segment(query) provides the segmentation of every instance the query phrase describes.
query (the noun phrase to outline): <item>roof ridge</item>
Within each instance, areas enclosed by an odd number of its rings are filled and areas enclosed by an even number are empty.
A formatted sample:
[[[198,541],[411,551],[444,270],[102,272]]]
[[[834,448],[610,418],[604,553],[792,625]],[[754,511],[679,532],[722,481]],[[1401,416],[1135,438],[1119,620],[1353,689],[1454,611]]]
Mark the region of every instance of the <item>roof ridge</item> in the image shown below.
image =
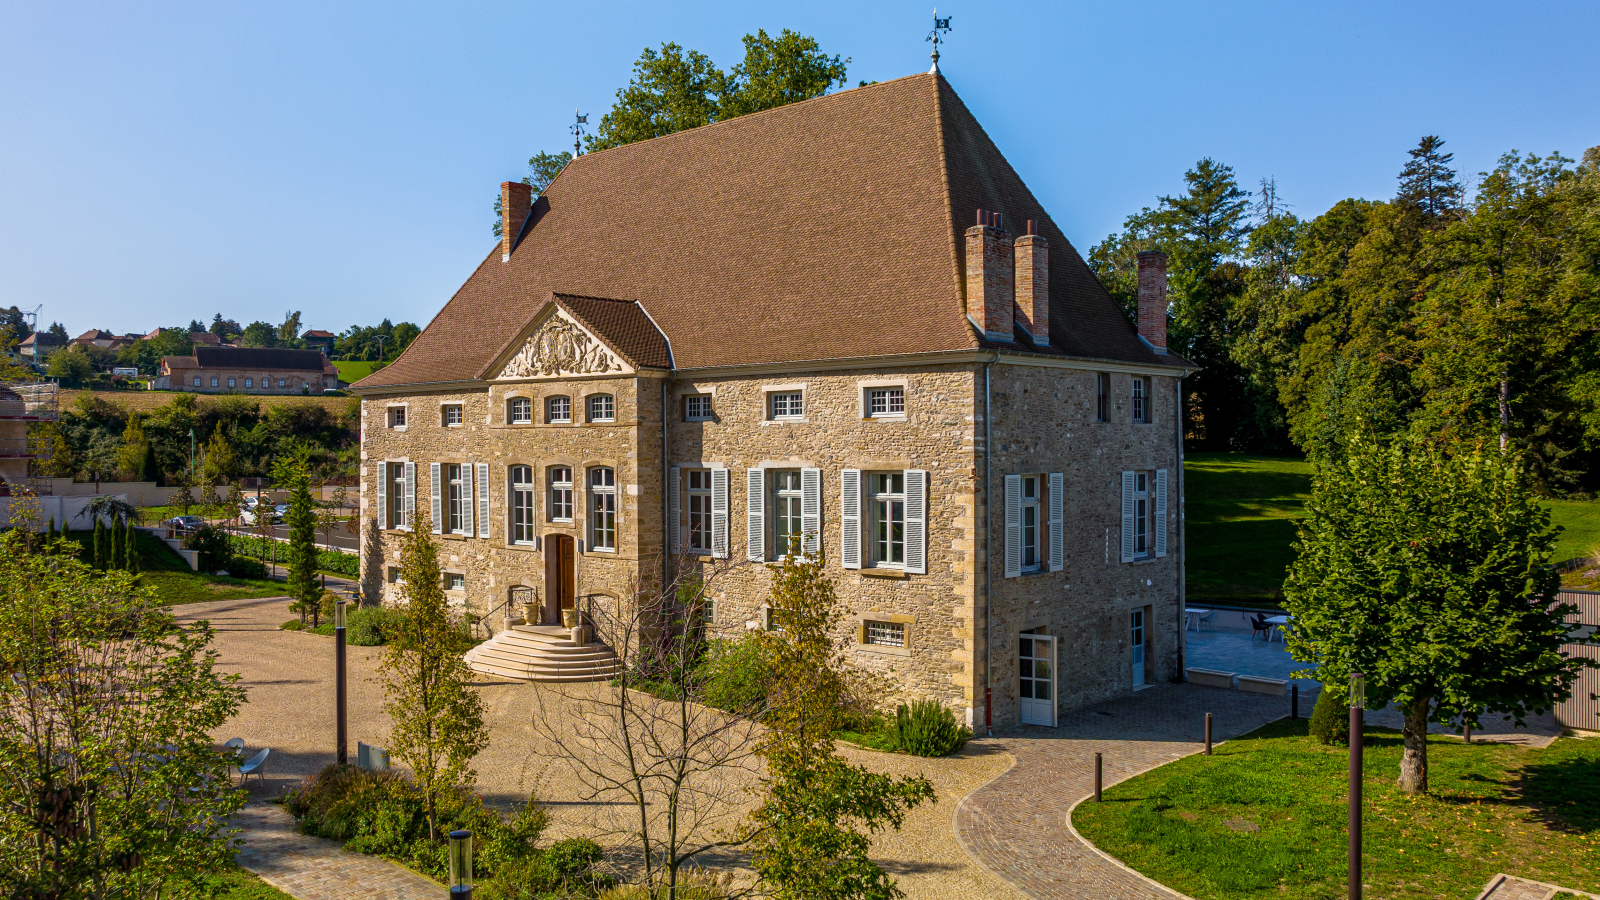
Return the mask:
[[[936,73],[918,72],[896,78],[863,85],[784,104],[767,109],[745,114],[628,143],[583,154],[572,159],[567,165],[606,153],[700,132],[739,121],[743,121],[809,104],[840,97],[871,88],[885,87],[912,79],[927,77]],[[556,178],[549,184],[554,185]],[[568,167],[564,166],[562,172]]]
[[[957,227],[954,217],[954,210],[949,169],[949,148],[945,133],[944,100],[944,88],[948,85],[942,73],[935,69],[931,74],[934,80],[934,124],[938,148],[937,152],[945,215],[948,224],[950,260],[958,315],[966,319],[965,284],[961,253],[956,235]]]

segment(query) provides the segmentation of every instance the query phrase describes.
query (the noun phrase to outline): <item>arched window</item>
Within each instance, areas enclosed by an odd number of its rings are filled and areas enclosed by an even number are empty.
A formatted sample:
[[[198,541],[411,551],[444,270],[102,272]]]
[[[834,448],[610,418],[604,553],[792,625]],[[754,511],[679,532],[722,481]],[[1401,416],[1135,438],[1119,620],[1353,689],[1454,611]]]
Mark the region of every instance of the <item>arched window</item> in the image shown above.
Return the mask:
[[[596,394],[588,396],[588,422],[611,422],[615,420],[614,397],[609,394]]]
[[[509,400],[507,419],[510,424],[528,424],[532,422],[531,407],[531,401],[524,397],[516,397]]]
[[[565,396],[553,396],[546,399],[546,422],[552,424],[563,424],[572,422],[571,398]]]
[[[589,528],[590,536],[590,549],[598,551],[616,551],[616,489],[614,471],[607,467],[597,467],[590,470],[589,484],[590,504]]]
[[[512,543],[533,545],[535,538],[534,501],[535,486],[532,467],[524,465],[511,466],[509,475]]]

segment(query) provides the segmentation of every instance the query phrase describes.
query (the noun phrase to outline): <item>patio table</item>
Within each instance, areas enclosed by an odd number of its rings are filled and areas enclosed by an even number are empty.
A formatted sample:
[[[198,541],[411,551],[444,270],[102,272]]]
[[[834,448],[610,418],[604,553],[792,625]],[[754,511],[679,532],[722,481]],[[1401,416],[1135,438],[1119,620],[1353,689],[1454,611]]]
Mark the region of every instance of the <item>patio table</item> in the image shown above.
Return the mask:
[[[1273,627],[1268,639],[1271,640],[1273,635],[1279,636],[1280,641],[1282,638],[1281,634],[1292,622],[1293,616],[1283,615],[1267,617],[1264,621],[1268,624]]]
[[[1199,631],[1199,621],[1201,617],[1208,615],[1213,611],[1206,609],[1190,607],[1186,609],[1186,631],[1192,625],[1194,630]]]

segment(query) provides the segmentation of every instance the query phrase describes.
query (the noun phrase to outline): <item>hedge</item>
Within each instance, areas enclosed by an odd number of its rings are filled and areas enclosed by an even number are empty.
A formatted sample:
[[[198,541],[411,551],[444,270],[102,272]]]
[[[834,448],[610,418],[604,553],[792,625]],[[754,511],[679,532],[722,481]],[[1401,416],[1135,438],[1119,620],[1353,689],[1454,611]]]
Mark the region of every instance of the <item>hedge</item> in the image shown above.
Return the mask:
[[[273,541],[255,536],[232,534],[231,538],[236,553],[257,558],[271,558],[273,544],[280,545],[277,554],[280,562],[286,560],[287,545],[280,541]],[[325,550],[318,550],[317,569],[351,577],[359,577],[359,558],[357,554]]]

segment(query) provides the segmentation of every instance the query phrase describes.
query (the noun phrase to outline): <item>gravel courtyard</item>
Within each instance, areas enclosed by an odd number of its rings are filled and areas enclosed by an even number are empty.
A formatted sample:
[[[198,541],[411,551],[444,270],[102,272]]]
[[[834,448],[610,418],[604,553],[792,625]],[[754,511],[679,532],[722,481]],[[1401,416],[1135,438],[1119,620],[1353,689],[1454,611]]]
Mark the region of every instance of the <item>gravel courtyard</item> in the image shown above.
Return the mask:
[[[250,788],[254,799],[272,798],[333,760],[334,706],[333,639],[278,629],[290,617],[285,597],[192,604],[175,610],[182,621],[208,619],[216,631],[220,669],[241,675],[249,700],[237,717],[214,734],[218,741],[241,736],[251,753],[264,746],[272,749],[263,785]],[[569,699],[538,685],[486,680],[479,684],[491,731],[490,745],[476,760],[480,791],[495,805],[511,806],[532,796],[548,806],[552,822],[549,837],[591,836],[607,847],[615,864],[625,869],[634,853],[616,831],[618,816],[629,808],[584,801],[579,781],[534,726],[536,711],[559,720],[565,705],[581,710],[583,692],[601,690],[595,686],[566,687]],[[899,880],[908,897],[950,900],[957,898],[1016,898],[1024,895],[973,863],[957,843],[951,821],[960,798],[1011,768],[1013,758],[989,741],[975,740],[958,756],[934,760],[840,748],[851,761],[888,774],[922,773],[935,784],[939,803],[916,809],[899,832],[876,837],[873,857]],[[352,760],[357,740],[386,747],[389,724],[382,711],[382,688],[375,680],[379,648],[348,647],[349,685],[348,726]],[[737,823],[748,807],[748,802],[720,811],[719,824]]]

